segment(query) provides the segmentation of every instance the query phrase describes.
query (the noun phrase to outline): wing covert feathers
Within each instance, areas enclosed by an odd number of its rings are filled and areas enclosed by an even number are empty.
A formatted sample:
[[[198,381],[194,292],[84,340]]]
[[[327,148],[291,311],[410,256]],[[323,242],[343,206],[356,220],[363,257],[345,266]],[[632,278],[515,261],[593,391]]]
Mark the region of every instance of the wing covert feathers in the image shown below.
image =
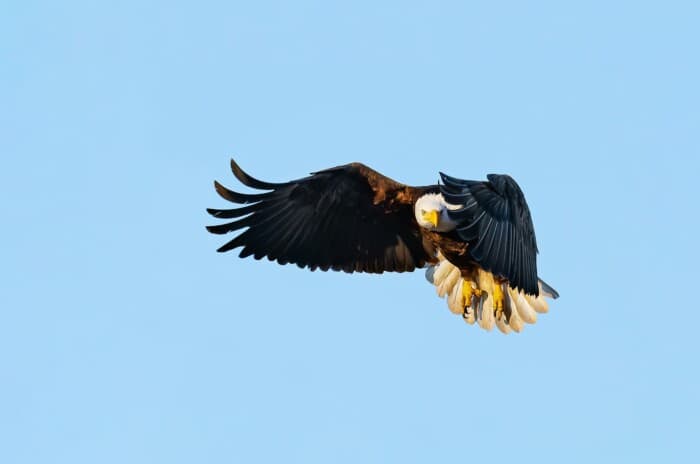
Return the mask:
[[[523,194],[516,182],[510,176],[490,174],[487,182],[458,179],[441,173],[442,182],[441,192],[448,202],[462,207],[448,211],[450,218],[457,223],[457,233],[461,239],[468,243],[470,256],[482,267],[495,275],[508,281],[513,287],[535,296],[539,294],[536,259],[537,251],[536,239],[531,215]]]
[[[423,245],[422,235],[413,217],[413,200],[421,191],[396,182],[359,163],[354,163],[314,173],[307,177],[283,183],[273,183],[260,180],[246,173],[233,159],[230,167],[237,180],[257,193],[243,193],[232,190],[215,181],[215,190],[225,200],[243,206],[231,209],[207,209],[212,216],[233,221],[207,227],[211,233],[222,234],[244,230],[217,250],[221,252],[242,248],[239,256],[260,259],[264,257],[282,264],[292,263],[311,269],[377,273],[388,271],[400,272],[411,271],[433,259]]]

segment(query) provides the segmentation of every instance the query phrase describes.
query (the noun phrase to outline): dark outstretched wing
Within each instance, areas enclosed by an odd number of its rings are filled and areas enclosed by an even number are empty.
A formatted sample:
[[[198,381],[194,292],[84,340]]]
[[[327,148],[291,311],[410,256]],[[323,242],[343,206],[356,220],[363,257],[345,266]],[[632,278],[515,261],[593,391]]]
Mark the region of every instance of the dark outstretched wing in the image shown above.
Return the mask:
[[[442,180],[441,191],[446,200],[450,203],[462,205],[460,209],[448,213],[457,224],[457,232],[460,238],[468,242],[470,255],[484,269],[509,281],[510,285],[533,295],[539,295],[536,259],[538,253],[535,234],[530,212],[523,194],[517,183],[510,176],[491,174],[487,176],[489,182],[462,180],[454,178],[441,173]]]
[[[206,228],[212,233],[223,234],[248,228],[217,250],[223,252],[242,246],[241,257],[253,256],[257,260],[265,256],[282,264],[294,263],[303,268],[357,272],[381,273],[385,271],[405,272],[422,266],[432,257],[424,247],[422,237],[413,215],[413,202],[420,191],[389,179],[361,164],[355,163],[314,173],[308,177],[284,183],[269,183],[260,181],[248,175],[232,159],[231,166],[234,175],[245,185],[265,192],[246,194],[234,192],[215,182],[216,191],[225,199],[245,206],[229,210],[207,209],[214,217],[237,220]]]

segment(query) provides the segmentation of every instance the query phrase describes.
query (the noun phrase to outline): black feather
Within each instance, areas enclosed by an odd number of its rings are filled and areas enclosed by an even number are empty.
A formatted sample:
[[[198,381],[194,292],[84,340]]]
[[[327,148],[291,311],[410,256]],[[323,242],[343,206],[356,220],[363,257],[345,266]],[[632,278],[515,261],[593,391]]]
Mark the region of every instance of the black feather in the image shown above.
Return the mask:
[[[462,180],[440,173],[444,184],[440,186],[441,192],[449,203],[463,205],[460,209],[448,211],[450,218],[457,223],[457,234],[470,245],[468,250],[472,258],[482,267],[492,273],[508,280],[511,286],[521,289],[529,294],[538,295],[536,260],[537,250],[536,240],[530,212],[521,189],[510,176],[490,174],[487,182]]]
[[[214,186],[223,199],[248,206],[229,210],[219,209],[208,210],[213,216],[225,219],[242,218],[232,222],[208,227],[209,232],[221,234],[248,228],[218,250],[223,252],[243,246],[239,256],[266,257],[282,264],[291,263],[312,269],[330,269],[354,272],[410,271],[430,260],[432,255],[422,244],[421,233],[414,219],[413,201],[428,188],[411,188],[393,181],[357,163],[317,172],[307,177],[286,183],[269,183],[254,178],[245,172],[232,159],[231,168],[236,178],[245,185],[254,189],[267,190],[263,193],[241,193],[230,190],[217,182]],[[385,202],[376,203],[377,191],[381,191]]]

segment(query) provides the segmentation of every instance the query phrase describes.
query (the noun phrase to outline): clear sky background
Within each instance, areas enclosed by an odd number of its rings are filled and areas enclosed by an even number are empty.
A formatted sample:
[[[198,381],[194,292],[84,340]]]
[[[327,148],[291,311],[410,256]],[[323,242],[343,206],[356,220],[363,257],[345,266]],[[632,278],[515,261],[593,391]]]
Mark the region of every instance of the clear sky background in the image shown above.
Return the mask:
[[[508,462],[696,462],[699,403],[698,175],[700,171],[700,7],[693,1],[479,2],[75,2],[5,1],[0,8],[0,208],[2,228],[0,279],[0,463]],[[451,315],[422,273],[377,276],[314,273],[214,252],[226,239],[206,233],[206,207],[226,207],[211,187],[214,179],[236,186],[227,164],[233,155],[252,175],[278,182],[349,161],[361,161],[396,179],[413,184],[435,183],[440,169],[458,177],[479,179],[492,172],[513,174],[526,194],[534,216],[540,249],[539,273],[562,294],[548,313],[518,336],[484,332]]]

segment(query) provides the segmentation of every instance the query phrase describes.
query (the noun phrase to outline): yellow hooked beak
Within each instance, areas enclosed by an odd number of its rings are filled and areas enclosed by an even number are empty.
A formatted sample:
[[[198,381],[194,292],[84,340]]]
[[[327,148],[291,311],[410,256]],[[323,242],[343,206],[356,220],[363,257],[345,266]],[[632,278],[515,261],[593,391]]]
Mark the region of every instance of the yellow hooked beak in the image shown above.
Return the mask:
[[[422,217],[424,221],[428,222],[434,226],[432,227],[438,227],[439,213],[437,210],[430,210],[432,211],[427,211],[423,212]]]

